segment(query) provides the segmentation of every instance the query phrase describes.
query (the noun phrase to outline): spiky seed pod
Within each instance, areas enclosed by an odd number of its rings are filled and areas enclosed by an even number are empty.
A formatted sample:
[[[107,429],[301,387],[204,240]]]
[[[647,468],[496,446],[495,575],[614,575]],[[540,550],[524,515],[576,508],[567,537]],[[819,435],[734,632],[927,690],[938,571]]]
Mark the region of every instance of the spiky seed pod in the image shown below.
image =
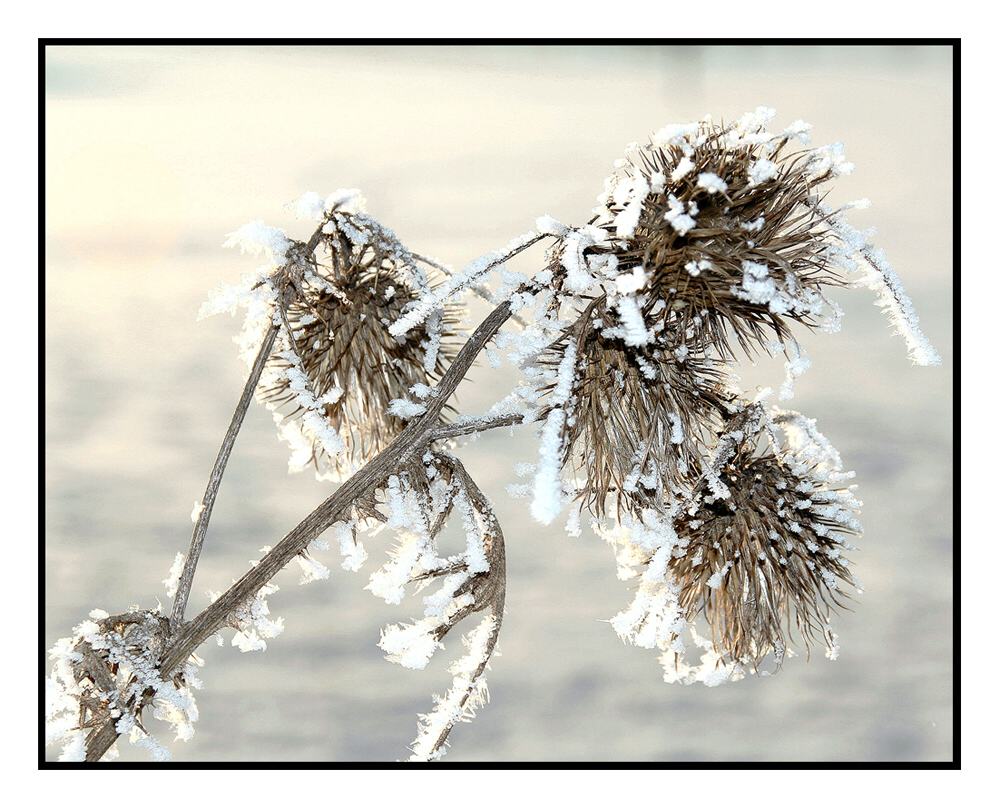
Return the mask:
[[[662,335],[700,351],[709,346],[732,358],[736,346],[749,355],[775,339],[787,341],[790,321],[813,327],[823,321],[827,308],[822,288],[844,283],[836,262],[839,238],[818,206],[824,192],[820,186],[847,167],[827,151],[794,148],[789,134],[772,135],[763,128],[768,116],[759,112],[731,125],[705,123],[663,130],[648,145],[631,149],[607,183],[594,223],[608,233],[608,242],[588,248],[588,256],[614,256],[618,277],[634,272],[645,274],[641,312],[647,324],[670,323]]]
[[[702,615],[710,627],[715,651],[731,660],[756,666],[764,656],[773,653],[779,662],[796,634],[807,648],[818,635],[825,640],[830,655],[837,652],[829,626],[832,609],[844,606],[845,588],[857,588],[844,552],[852,549],[846,538],[861,531],[856,515],[861,505],[845,482],[853,474],[840,471],[839,458],[809,421],[794,413],[779,414],[776,424],[765,418],[747,419],[744,411],[721,434],[715,469],[707,471],[694,495],[693,505],[675,519],[675,530],[684,553],[671,559],[670,571],[679,587],[679,601],[690,622]]]
[[[286,425],[297,419],[315,419],[317,414],[302,404],[302,381],[321,405],[322,425],[304,434],[311,443],[311,457],[298,460],[315,464],[318,472],[339,475],[354,468],[383,449],[402,428],[403,421],[387,412],[393,399],[420,400],[411,389],[435,384],[456,352],[455,331],[461,313],[452,305],[398,339],[387,330],[429,286],[424,274],[390,232],[365,214],[334,214],[327,236],[325,257],[314,262],[310,272],[304,276],[301,293],[293,296],[285,311],[285,322],[295,345],[280,341],[269,362],[267,380],[260,390],[264,401],[281,412]],[[321,441],[316,435],[328,429],[340,437],[331,453],[329,441]],[[299,368],[306,379],[297,378]]]
[[[565,467],[581,474],[577,500],[599,518],[609,510],[638,514],[645,508],[661,506],[691,470],[696,469],[731,397],[722,364],[700,356],[676,356],[654,346],[630,347],[605,332],[614,314],[597,304],[582,317],[575,330],[549,349],[539,362],[544,366],[557,366],[569,340],[576,342],[576,366],[562,443]]]

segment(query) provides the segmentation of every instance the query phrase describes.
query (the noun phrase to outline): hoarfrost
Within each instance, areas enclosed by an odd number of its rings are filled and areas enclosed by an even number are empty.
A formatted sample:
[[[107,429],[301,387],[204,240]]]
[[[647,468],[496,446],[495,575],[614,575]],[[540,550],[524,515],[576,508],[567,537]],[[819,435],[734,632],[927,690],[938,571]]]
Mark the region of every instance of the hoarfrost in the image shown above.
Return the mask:
[[[563,450],[563,429],[566,419],[566,413],[576,371],[577,350],[574,341],[569,341],[558,369],[556,386],[550,398],[551,409],[542,429],[539,442],[539,458],[533,488],[534,495],[531,506],[532,517],[544,524],[550,524],[562,509],[563,491],[561,473]]]
[[[173,598],[176,594],[179,584],[185,561],[185,554],[178,552],[175,556],[167,577],[163,581],[166,591],[167,598]]]

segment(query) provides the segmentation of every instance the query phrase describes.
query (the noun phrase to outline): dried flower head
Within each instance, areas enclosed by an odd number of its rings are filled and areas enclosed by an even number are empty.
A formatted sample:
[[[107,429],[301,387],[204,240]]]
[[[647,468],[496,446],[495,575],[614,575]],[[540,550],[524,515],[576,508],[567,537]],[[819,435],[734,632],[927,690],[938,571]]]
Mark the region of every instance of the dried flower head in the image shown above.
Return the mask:
[[[668,567],[679,588],[678,600],[689,622],[703,616],[711,630],[711,642],[716,652],[728,660],[755,666],[769,653],[780,661],[795,632],[807,648],[818,635],[826,641],[829,654],[835,654],[835,642],[829,627],[832,609],[844,606],[845,587],[857,588],[844,552],[853,548],[846,539],[862,530],[856,516],[860,504],[845,482],[853,476],[840,470],[840,459],[810,421],[795,413],[778,413],[772,421],[759,405],[739,412],[719,436],[719,445],[692,498],[691,505],[676,516],[673,524],[683,553],[675,554]]]
[[[701,123],[663,128],[646,147],[632,146],[606,183],[581,260],[606,267],[630,308],[621,312],[622,327],[642,334],[649,327],[659,342],[672,348],[682,343],[694,351],[710,347],[731,358],[736,346],[749,354],[775,339],[787,340],[791,321],[813,327],[822,322],[828,310],[822,288],[844,282],[835,260],[839,239],[819,207],[824,182],[849,169],[839,150],[796,149],[792,144],[801,127],[773,135],[765,128],[774,111],[760,109],[731,124]],[[579,241],[577,230],[565,238]]]
[[[575,360],[572,385],[560,438],[564,466],[577,473],[576,500],[599,518],[609,509],[637,513],[670,500],[689,472],[696,469],[730,399],[724,369],[720,363],[701,356],[671,353],[655,346],[629,348],[614,334],[613,315],[603,306],[595,305],[560,342],[549,348],[540,360],[540,366],[558,369],[572,340]],[[542,414],[547,417],[552,411],[551,405]]]
[[[401,337],[391,335],[388,328],[431,288],[428,279],[413,257],[386,228],[365,214],[333,211],[324,228],[325,239],[318,258],[313,254],[299,293],[293,296],[282,314],[284,326],[260,389],[263,400],[283,414],[282,429],[287,431],[297,421],[304,423],[303,438],[285,433],[285,437],[298,439],[297,465],[315,464],[318,472],[333,476],[353,469],[383,449],[401,431],[402,417],[420,412],[419,398],[433,395],[431,389],[456,349],[453,339],[460,312],[450,304]],[[408,407],[392,406],[397,399]]]

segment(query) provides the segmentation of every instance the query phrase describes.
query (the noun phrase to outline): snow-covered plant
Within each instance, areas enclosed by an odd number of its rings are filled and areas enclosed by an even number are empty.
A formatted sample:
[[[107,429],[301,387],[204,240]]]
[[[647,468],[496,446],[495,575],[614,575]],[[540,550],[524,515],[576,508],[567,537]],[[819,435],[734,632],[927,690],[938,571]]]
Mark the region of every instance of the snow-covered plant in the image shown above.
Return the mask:
[[[88,618],[75,628],[72,637],[61,639],[48,654],[53,662],[52,673],[46,684],[46,744],[63,744],[60,760],[83,760],[90,735],[111,723],[116,734],[125,734],[132,743],[146,747],[157,760],[169,758],[168,751],[148,733],[143,723],[144,708],[151,707],[153,717],[171,724],[178,740],[189,740],[193,734],[198,710],[192,690],[202,688],[196,672],[202,661],[193,653],[179,669],[164,676],[158,662],[169,639],[168,620],[156,611],[141,611],[135,608],[126,613],[112,616],[103,610],[93,609]],[[117,751],[109,750],[112,759]]]
[[[832,660],[839,651],[831,613],[860,588],[847,555],[861,529],[852,475],[811,419],[770,403],[771,391],[741,391],[734,370],[742,356],[784,354],[786,375],[777,399],[788,399],[809,362],[794,335],[795,328],[837,330],[842,314],[827,292],[848,285],[870,286],[918,365],[939,363],[895,272],[868,236],[849,226],[844,214],[864,201],[833,209],[825,203],[829,182],[852,169],[840,144],[810,149],[808,123],[770,131],[774,110],[759,108],[731,123],[699,122],[662,128],[615,163],[588,221],[575,227],[541,216],[533,229],[457,271],[412,251],[369,213],[356,190],[304,195],[294,208],[316,226],[305,242],[256,221],[231,234],[226,244],[265,258],[265,265],[212,296],[202,314],[244,309],[244,326],[236,341],[251,371],[202,498],[194,507],[191,548],[177,557],[165,582],[174,607],[112,616],[97,610],[54,648],[48,699],[48,743],[63,743],[62,758],[95,761],[112,754],[120,734],[164,754],[144,725],[144,710],[172,724],[180,740],[190,738],[195,718],[196,648],[228,626],[241,652],[263,651],[285,626],[269,612],[275,574],[295,561],[303,584],[331,576],[317,554],[335,544],[346,571],[362,569],[372,542],[392,537],[386,560],[369,575],[367,590],[390,604],[400,604],[409,591],[422,593],[422,614],[384,627],[377,643],[389,661],[420,670],[468,619],[451,686],[420,719],[411,757],[423,761],[443,756],[452,729],[487,701],[485,673],[496,650],[506,599],[505,537],[490,501],[460,460],[461,438],[487,430],[536,423],[537,460],[516,469],[531,480],[508,489],[529,499],[531,515],[545,525],[567,511],[566,531],[577,536],[585,519],[613,548],[620,579],[636,581],[631,603],[610,621],[624,641],[659,652],[666,682],[717,684],[774,671],[798,644],[821,641]],[[190,621],[184,613],[222,475],[247,408],[254,395],[273,412],[279,436],[291,446],[290,470],[312,466],[319,478],[341,482],[338,489]],[[495,367],[510,361],[521,373],[518,385],[484,415],[453,414],[447,404],[480,353]],[[549,247],[531,276],[508,269],[508,260],[543,240]],[[466,535],[463,551],[442,553],[441,532],[454,519]],[[462,303],[474,293],[495,307],[478,325],[469,322]]]

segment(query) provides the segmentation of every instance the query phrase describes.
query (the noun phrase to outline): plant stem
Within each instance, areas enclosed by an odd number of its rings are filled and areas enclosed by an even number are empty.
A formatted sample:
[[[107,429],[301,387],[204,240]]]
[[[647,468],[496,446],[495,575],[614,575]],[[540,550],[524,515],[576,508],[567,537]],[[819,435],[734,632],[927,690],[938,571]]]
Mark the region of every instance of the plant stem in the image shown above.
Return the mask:
[[[457,437],[470,434],[507,426],[515,426],[524,423],[524,413],[513,413],[492,417],[488,416],[459,422],[443,426],[435,430],[430,437],[431,441]]]
[[[448,277],[453,277],[454,271],[443,265],[431,258],[415,253],[411,253],[413,258],[425,264],[438,270]],[[494,295],[490,291],[484,284],[478,284],[471,287],[471,291],[483,300],[492,305],[495,305]],[[526,328],[528,324],[517,314],[511,314],[511,320]]]
[[[496,577],[496,585],[489,603],[489,607],[495,622],[482,660],[469,680],[468,685],[457,706],[457,713],[461,715],[479,681],[483,676],[497,644],[502,624],[506,595],[506,556],[504,534],[488,499],[460,461],[455,458],[456,471],[462,478],[465,489],[482,514],[488,514],[491,518],[489,528],[491,534],[490,575]],[[454,717],[440,733],[426,756],[429,761],[445,744],[458,719]]]
[[[201,504],[202,508],[195,523],[190,546],[179,581],[171,613],[170,626],[171,634],[181,626],[216,498],[233,447],[263,370],[281,327],[273,321],[264,337],[228,429],[216,458]],[[283,276],[304,256],[312,255],[323,238],[322,227],[318,227],[302,246],[301,255],[295,256],[272,275],[272,279]],[[289,284],[281,294],[277,306],[284,321],[284,309],[288,304],[292,289]],[[289,339],[294,350],[295,344],[289,328]]]
[[[202,509],[195,524],[189,549],[176,591],[170,622],[171,631],[175,632],[182,624],[194,577],[217,495],[231,452],[267,360],[270,355],[279,327],[272,323],[265,335],[218,453],[201,503]]]
[[[204,641],[225,624],[234,610],[251,598],[272,578],[333,523],[349,512],[356,500],[369,494],[432,440],[442,409],[487,343],[511,316],[510,304],[505,300],[483,320],[457,355],[438,386],[440,393],[429,402],[426,412],[408,424],[393,442],[344,483],[295,527],[266,555],[214,602],[191,621],[179,627],[160,662],[161,677],[170,677]],[[98,762],[117,739],[116,721],[110,718],[87,738],[86,761]]]

